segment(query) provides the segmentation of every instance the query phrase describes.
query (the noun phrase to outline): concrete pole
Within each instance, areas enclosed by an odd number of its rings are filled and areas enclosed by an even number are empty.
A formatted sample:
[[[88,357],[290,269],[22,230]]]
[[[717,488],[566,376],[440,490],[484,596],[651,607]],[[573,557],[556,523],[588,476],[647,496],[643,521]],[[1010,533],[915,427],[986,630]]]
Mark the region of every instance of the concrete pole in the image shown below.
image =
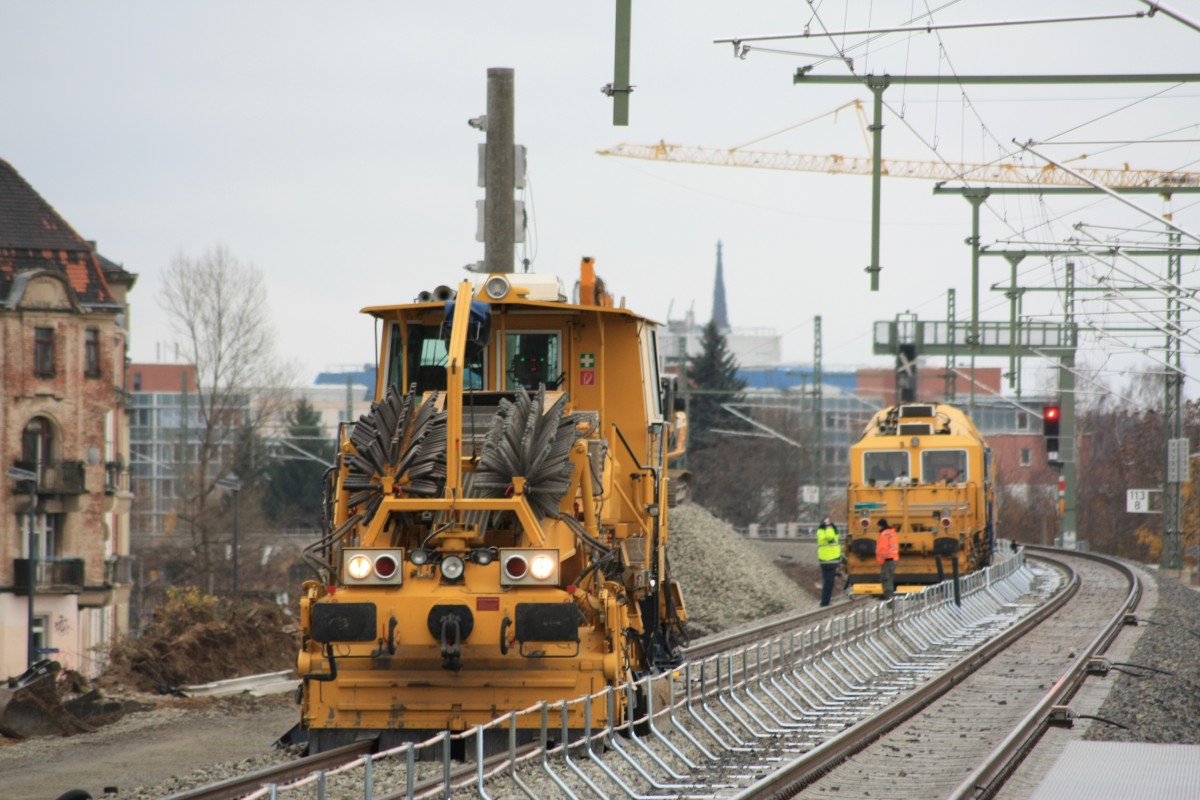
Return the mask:
[[[485,153],[484,272],[489,273],[514,273],[515,224],[514,219],[514,71],[510,68],[489,68],[487,74],[487,123]]]
[[[948,322],[947,337],[947,344],[949,348],[946,363],[945,386],[945,400],[950,403],[955,402],[956,388],[956,368],[957,364],[955,351],[956,347],[956,293],[954,288],[948,288],[947,293],[947,318]]]

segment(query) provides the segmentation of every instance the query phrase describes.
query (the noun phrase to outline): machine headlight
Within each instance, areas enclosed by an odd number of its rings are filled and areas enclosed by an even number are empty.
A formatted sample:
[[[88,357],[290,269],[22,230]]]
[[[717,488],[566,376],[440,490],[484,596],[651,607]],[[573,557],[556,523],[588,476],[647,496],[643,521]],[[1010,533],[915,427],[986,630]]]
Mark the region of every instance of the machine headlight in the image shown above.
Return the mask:
[[[501,563],[500,584],[506,586],[557,585],[560,579],[560,565],[558,551],[553,550],[522,549],[501,549],[499,554]]]
[[[410,552],[410,560],[414,565],[419,566],[426,564],[429,560],[429,552],[423,548],[416,548]]]
[[[554,559],[550,556],[546,554],[537,554],[532,560],[530,566],[530,574],[536,579],[541,580],[545,580],[553,574],[556,565]]]
[[[362,580],[370,576],[372,569],[372,564],[370,558],[365,555],[358,554],[351,557],[346,564],[346,568],[348,576],[356,580]]]
[[[500,275],[492,275],[485,283],[485,292],[490,299],[495,300],[501,300],[507,295],[510,289],[509,281],[504,277]]]
[[[441,560],[441,571],[443,576],[448,580],[454,581],[461,578],[465,569],[464,561],[459,556],[447,556]]]
[[[495,555],[493,551],[487,548],[479,548],[472,551],[470,555],[471,560],[475,563],[482,566],[489,564],[494,560]]]
[[[352,585],[400,586],[403,582],[403,575],[400,567],[404,559],[404,550],[397,548],[386,549],[364,548],[354,548],[343,551],[343,578],[345,583]]]

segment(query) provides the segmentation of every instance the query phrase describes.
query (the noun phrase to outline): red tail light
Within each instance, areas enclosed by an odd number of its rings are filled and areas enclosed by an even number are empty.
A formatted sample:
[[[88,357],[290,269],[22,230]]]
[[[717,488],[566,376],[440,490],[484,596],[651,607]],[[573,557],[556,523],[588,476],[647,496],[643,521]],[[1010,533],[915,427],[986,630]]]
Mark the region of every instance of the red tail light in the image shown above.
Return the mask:
[[[512,556],[506,560],[504,565],[505,571],[511,578],[518,579],[524,577],[528,569],[528,563],[522,556]]]
[[[374,568],[377,575],[381,578],[387,579],[393,576],[397,569],[397,562],[391,555],[381,555],[375,561]]]

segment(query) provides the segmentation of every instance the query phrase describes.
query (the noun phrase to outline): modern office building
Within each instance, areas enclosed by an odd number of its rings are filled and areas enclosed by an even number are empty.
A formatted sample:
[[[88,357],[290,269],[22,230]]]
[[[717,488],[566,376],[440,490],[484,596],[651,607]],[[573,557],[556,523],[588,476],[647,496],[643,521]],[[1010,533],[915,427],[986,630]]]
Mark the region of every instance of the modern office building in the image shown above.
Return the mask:
[[[130,410],[130,473],[138,499],[132,514],[134,536],[151,540],[174,533],[178,524],[184,477],[199,468],[199,450],[202,432],[194,367],[184,364],[139,364],[129,366]],[[270,455],[285,458],[302,457],[295,449],[283,443],[288,433],[287,415],[301,396],[321,415],[322,437],[334,442],[340,422],[356,419],[370,409],[366,387],[352,381],[348,387],[345,382],[290,389],[287,397],[260,426],[259,432]],[[269,394],[278,404],[278,389],[267,392],[249,392],[243,400],[241,409],[246,418],[263,413],[260,398]]]

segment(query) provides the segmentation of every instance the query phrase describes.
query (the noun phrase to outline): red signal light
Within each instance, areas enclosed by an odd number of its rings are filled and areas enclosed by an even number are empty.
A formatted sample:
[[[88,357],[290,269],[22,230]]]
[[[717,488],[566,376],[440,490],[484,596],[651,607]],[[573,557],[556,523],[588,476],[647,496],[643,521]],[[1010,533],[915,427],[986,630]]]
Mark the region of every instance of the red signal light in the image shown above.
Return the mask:
[[[1060,408],[1058,405],[1047,405],[1043,407],[1043,436],[1046,437],[1047,452],[1057,452],[1059,448]]]

